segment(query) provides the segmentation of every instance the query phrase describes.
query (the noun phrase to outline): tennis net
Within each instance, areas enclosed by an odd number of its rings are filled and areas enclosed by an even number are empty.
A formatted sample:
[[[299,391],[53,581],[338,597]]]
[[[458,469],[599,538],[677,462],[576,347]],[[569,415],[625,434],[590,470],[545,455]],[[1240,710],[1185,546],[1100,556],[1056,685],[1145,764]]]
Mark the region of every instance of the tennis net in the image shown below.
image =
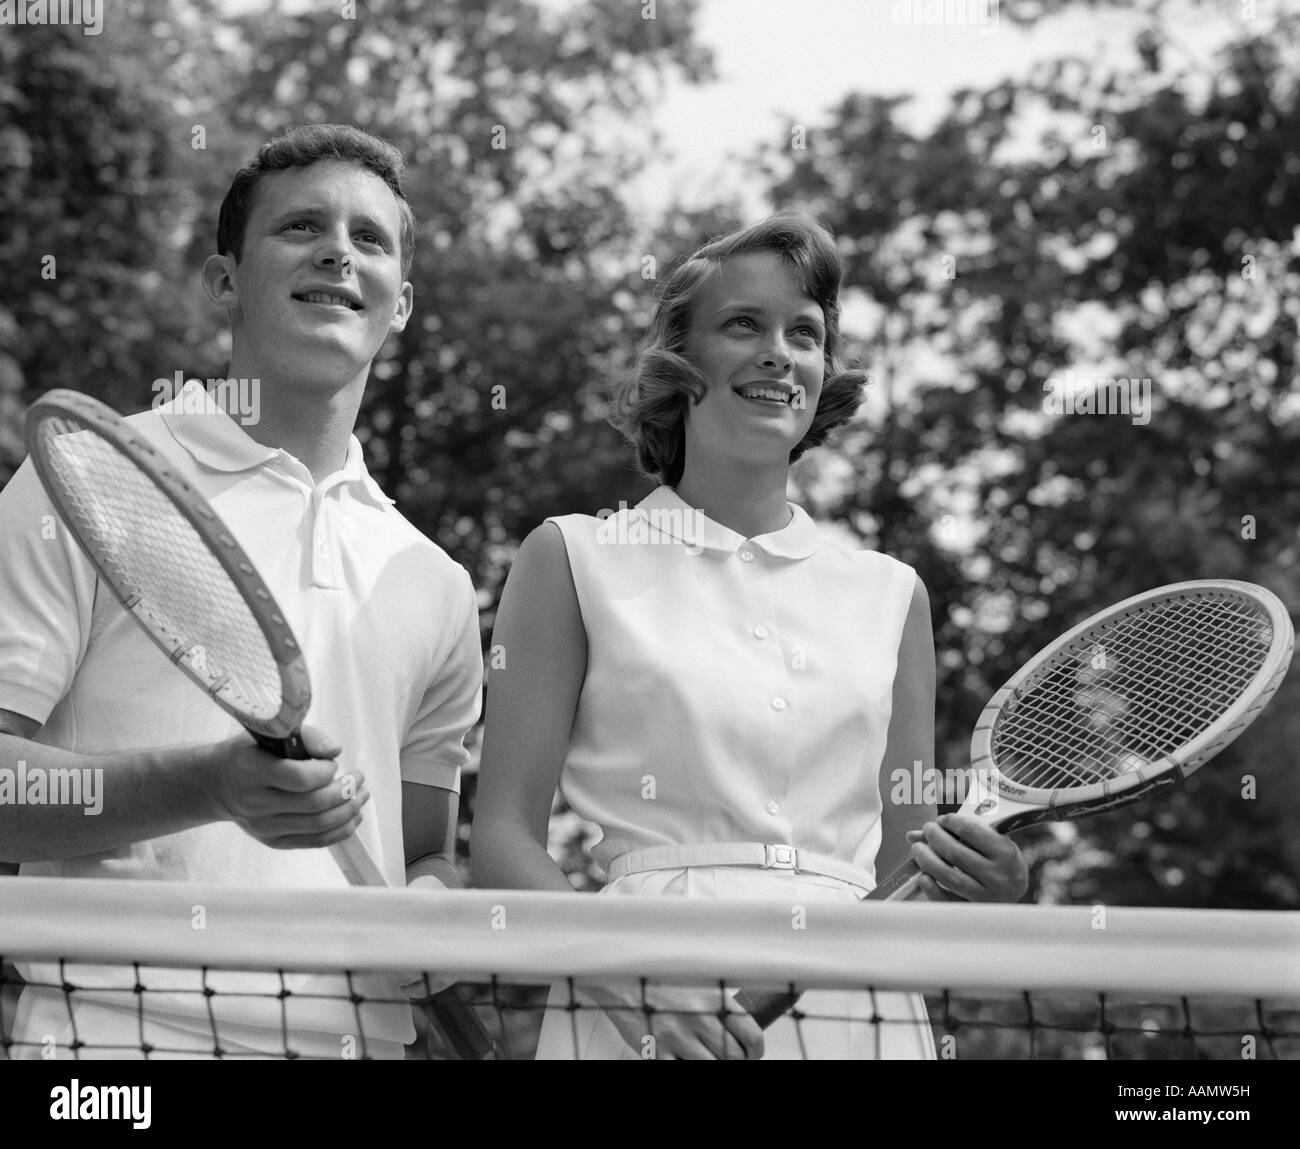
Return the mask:
[[[624,898],[509,891],[259,890],[166,883],[11,878],[0,881],[0,1051],[9,1058],[533,1058],[545,1023],[544,1051],[555,1057],[580,1046],[591,1056],[652,1057],[667,1019],[693,1013],[720,1031],[735,986],[807,990],[794,1011],[767,1032],[769,1055],[894,1058],[1183,1060],[1300,1059],[1300,915],[1269,912],[905,903],[796,905],[680,898]],[[618,1012],[629,1018],[613,1048],[597,1033]],[[480,1043],[467,1021],[479,1024],[496,1049]]]

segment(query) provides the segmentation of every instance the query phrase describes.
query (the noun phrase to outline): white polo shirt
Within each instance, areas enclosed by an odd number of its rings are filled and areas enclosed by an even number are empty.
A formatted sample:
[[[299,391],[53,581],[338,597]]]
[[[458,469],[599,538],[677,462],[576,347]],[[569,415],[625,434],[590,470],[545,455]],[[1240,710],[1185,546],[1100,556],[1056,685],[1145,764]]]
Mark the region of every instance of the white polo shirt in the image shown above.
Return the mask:
[[[341,742],[340,768],[363,770],[372,796],[358,833],[393,885],[405,885],[400,786],[405,781],[458,790],[467,734],[479,716],[483,672],[476,596],[467,572],[409,524],[367,474],[358,440],[351,438],[344,467],[316,485],[308,469],[286,452],[259,445],[191,385],[172,403],[129,420],[206,497],[250,556],[278,601],[303,648],[311,678],[312,704],[306,720]],[[56,517],[30,464],[26,461],[0,495],[0,706],[43,723],[36,741],[91,754],[221,741],[241,731],[237,723],[173,667],[121,608]],[[21,874],[178,880],[257,886],[335,886],[347,883],[327,850],[272,850],[226,821],[88,856],[22,865]],[[104,778],[104,801],[115,801],[112,778]]]

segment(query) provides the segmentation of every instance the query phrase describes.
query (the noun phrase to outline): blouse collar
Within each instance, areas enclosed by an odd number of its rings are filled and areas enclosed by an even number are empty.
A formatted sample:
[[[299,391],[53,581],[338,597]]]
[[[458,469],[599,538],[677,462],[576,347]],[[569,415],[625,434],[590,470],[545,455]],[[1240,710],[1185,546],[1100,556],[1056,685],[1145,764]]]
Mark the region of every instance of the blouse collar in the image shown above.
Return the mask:
[[[809,558],[819,550],[822,544],[820,533],[810,516],[800,507],[789,503],[793,516],[786,526],[777,531],[747,539],[740,534],[712,520],[683,500],[672,487],[663,484],[637,504],[633,512],[647,521],[651,529],[681,542],[706,550],[731,554],[747,546],[756,548],[771,556],[796,560]]]

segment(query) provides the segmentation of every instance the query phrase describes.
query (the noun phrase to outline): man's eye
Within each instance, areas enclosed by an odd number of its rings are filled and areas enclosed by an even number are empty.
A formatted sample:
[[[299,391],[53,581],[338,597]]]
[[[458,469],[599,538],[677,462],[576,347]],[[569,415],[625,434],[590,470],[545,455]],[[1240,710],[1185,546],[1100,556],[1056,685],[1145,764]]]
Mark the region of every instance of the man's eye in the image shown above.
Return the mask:
[[[731,324],[745,324],[752,328],[757,329],[757,324],[750,318],[746,316],[738,316],[731,319]]]
[[[306,220],[298,220],[296,221],[292,221],[285,225],[284,230],[288,230],[300,228],[307,228],[310,226]]]

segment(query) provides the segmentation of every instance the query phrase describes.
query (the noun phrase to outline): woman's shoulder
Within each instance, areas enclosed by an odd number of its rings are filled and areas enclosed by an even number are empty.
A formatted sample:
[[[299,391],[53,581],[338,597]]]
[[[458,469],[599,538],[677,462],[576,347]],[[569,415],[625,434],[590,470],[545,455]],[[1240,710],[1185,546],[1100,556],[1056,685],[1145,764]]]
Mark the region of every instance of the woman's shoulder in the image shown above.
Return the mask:
[[[891,555],[864,545],[843,530],[829,529],[821,526],[821,548],[827,557],[852,570],[873,573],[881,576],[919,581],[919,575],[913,566]]]

